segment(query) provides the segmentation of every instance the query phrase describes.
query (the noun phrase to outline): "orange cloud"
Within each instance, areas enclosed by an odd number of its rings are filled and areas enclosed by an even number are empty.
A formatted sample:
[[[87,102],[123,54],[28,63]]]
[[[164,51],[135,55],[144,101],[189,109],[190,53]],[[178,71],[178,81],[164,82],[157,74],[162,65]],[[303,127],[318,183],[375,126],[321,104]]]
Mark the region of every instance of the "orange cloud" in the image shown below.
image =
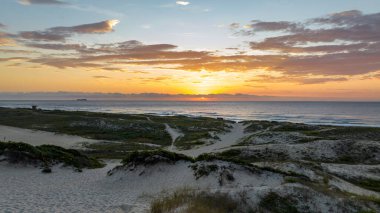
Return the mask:
[[[11,38],[11,35],[3,32],[0,32],[0,46],[13,46],[15,45],[15,41]]]

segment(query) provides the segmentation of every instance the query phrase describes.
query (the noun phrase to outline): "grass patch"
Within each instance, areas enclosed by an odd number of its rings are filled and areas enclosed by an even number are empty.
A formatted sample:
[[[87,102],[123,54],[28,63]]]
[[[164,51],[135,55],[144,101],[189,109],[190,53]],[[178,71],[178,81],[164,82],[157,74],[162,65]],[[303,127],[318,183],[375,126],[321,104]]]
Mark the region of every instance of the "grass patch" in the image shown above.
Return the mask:
[[[380,192],[380,182],[379,180],[367,179],[358,179],[350,178],[340,177],[350,182],[363,188],[364,188],[375,191]]]
[[[361,187],[369,189],[375,191],[380,192],[380,181],[378,180],[372,180],[369,179],[365,180],[361,180],[353,183],[360,186],[361,186]]]
[[[372,196],[361,196],[357,195],[356,197],[360,200],[371,202],[377,204],[379,207],[380,205],[380,197]]]
[[[225,120],[206,117],[198,117],[176,116],[150,116],[150,119],[155,122],[163,123],[167,123],[173,128],[179,129],[184,135],[176,140],[176,146],[181,149],[189,149],[195,146],[204,144],[203,140],[211,139],[212,140],[216,140],[219,138],[211,136],[210,132],[221,133],[229,131],[230,124],[234,122]]]
[[[216,140],[219,138],[210,133],[222,133],[228,131],[232,121],[203,117],[169,116],[137,115],[76,111],[48,110],[35,110],[23,108],[13,109],[0,107],[0,125],[12,126],[22,128],[39,130],[79,136],[92,139],[123,142],[126,143],[146,143],[167,146],[171,145],[171,138],[165,128],[165,124],[180,130],[184,135],[176,140],[176,146],[181,149],[189,149],[195,146],[204,144],[206,140]],[[111,152],[103,146],[93,145],[93,149],[101,149],[93,156],[109,157]],[[113,148],[116,156],[121,156],[115,146],[107,148]],[[121,151],[126,151],[123,146]]]
[[[346,139],[371,140],[380,141],[380,128],[372,127],[333,127],[329,126],[331,127],[327,127],[328,129],[317,131],[316,130],[304,131],[305,134],[311,136],[315,136],[328,139]]]
[[[196,159],[195,157],[195,161],[209,161],[218,160],[231,162],[237,164],[244,166],[252,166],[252,161],[251,161],[248,159],[241,156],[242,151],[239,149],[231,149],[223,152],[217,153],[206,153],[199,155]]]
[[[291,176],[286,176],[284,179],[285,182],[288,183],[299,183],[304,181],[305,180],[297,177]]]
[[[300,123],[299,123],[281,122],[279,126],[274,129],[274,130],[279,131],[289,132],[290,131],[294,132],[311,131],[319,130],[320,128],[320,126],[311,125]]]
[[[291,198],[285,198],[280,196],[276,193],[275,192],[271,192],[267,195],[260,201],[259,206],[266,211],[273,213],[298,213],[298,212],[297,208],[293,205],[293,202],[289,199]]]
[[[245,128],[245,132],[253,132],[265,130],[271,127],[273,127],[279,124],[279,122],[273,121],[257,120],[259,121],[243,121],[244,126],[245,125],[249,125]]]
[[[242,159],[239,158],[239,154],[242,152],[238,149],[232,149],[219,153],[206,153],[199,155],[196,159],[195,157],[195,161],[211,161],[218,160],[232,162],[236,164],[247,166],[251,166],[250,162],[246,160]]]
[[[376,211],[374,210],[362,210],[358,211],[358,213],[376,213]]]
[[[33,129],[82,136],[82,137],[103,140],[108,140],[128,142],[151,143],[161,145],[171,145],[171,140],[170,135],[166,132],[164,124],[160,123],[150,122],[143,116],[120,114],[86,112],[76,111],[44,110],[18,109],[0,108],[0,124],[22,128]]]
[[[160,148],[158,147],[135,143],[113,142],[103,142],[101,143],[94,143],[86,145],[87,150],[83,151],[85,153],[90,156],[95,158],[108,159],[123,159],[129,153],[135,151],[140,151],[155,150]]]
[[[135,164],[153,164],[157,163],[161,161],[167,161],[176,162],[181,160],[186,161],[194,162],[194,159],[185,155],[167,151],[165,150],[154,150],[150,151],[135,151],[130,153],[123,159],[122,163],[125,165],[132,163]]]
[[[154,200],[151,204],[151,213],[165,213],[169,212],[186,213],[232,213],[249,212],[253,212],[243,208],[241,204],[230,197],[226,194],[220,193],[214,193],[200,192],[193,190],[187,188],[178,190],[171,194],[165,197],[158,199]]]

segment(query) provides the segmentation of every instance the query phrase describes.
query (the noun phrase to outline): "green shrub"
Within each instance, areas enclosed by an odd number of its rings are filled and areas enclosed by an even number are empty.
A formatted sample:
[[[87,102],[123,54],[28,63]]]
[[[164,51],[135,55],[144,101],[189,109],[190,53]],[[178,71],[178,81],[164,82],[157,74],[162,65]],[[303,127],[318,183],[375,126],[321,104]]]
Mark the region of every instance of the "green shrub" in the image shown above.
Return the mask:
[[[208,176],[209,174],[218,170],[219,169],[218,165],[214,164],[209,165],[201,164],[202,165],[196,164],[194,164],[190,166],[190,169],[191,167],[194,173],[194,177],[195,175],[196,179],[198,179],[204,176]]]
[[[259,206],[263,209],[269,212],[274,213],[298,213],[298,211],[297,209],[288,198],[284,198],[280,196],[276,193],[275,192],[271,192],[267,195],[260,201]]]
[[[131,163],[135,163],[137,164],[142,163],[146,163],[147,158],[155,156],[165,158],[171,161],[176,162],[181,160],[193,162],[195,160],[194,159],[185,155],[167,151],[163,150],[159,149],[161,150],[141,151],[135,151],[130,153],[123,159],[122,163],[125,165]],[[155,162],[149,162],[152,163],[157,163]]]
[[[205,153],[200,155],[194,160],[199,161],[212,161],[218,159],[218,156],[214,153]]]
[[[95,159],[89,157],[76,150],[71,149],[67,149],[60,147],[52,145],[43,145],[35,147],[31,145],[23,143],[7,142],[0,142],[0,153],[8,155],[9,161],[19,162],[34,163],[38,162],[45,166],[50,165],[56,163],[63,163],[67,166],[72,166],[76,168],[99,168],[105,166]]]

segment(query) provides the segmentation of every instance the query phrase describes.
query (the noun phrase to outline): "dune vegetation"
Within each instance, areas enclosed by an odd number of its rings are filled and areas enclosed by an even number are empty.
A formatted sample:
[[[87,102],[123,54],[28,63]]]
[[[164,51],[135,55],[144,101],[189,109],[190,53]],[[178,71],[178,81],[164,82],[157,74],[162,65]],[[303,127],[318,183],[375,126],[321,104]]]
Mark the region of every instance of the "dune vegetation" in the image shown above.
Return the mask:
[[[44,168],[48,168],[54,165],[58,164],[62,164],[65,166],[69,166],[73,167],[77,169],[90,168],[88,169],[100,168],[104,166],[101,162],[93,158],[89,157],[77,150],[71,149],[66,149],[58,146],[50,145],[33,146],[25,143],[17,142],[0,142],[0,156],[3,156],[3,160],[13,164],[18,163],[36,165]]]

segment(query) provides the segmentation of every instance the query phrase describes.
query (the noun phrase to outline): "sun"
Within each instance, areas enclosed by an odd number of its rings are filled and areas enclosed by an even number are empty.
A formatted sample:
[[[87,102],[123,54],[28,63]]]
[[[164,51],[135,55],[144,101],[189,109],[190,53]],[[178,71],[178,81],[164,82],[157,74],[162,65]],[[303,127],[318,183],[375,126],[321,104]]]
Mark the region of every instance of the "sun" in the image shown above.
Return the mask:
[[[193,73],[191,77],[187,78],[189,79],[189,83],[188,87],[191,88],[191,93],[193,94],[197,94],[204,95],[218,93],[220,88],[223,83],[218,77],[218,76],[209,72],[205,70],[195,73]]]

